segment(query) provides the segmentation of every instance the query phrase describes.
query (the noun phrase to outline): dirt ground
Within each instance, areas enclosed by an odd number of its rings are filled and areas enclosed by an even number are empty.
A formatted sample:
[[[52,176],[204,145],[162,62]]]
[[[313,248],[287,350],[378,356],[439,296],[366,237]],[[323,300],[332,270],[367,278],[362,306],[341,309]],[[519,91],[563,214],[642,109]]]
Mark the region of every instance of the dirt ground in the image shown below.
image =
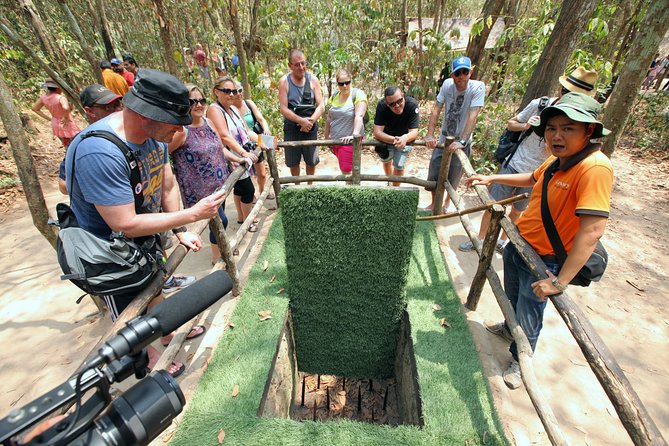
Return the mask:
[[[666,304],[669,260],[666,253],[669,248],[665,235],[669,232],[669,161],[647,160],[634,156],[630,150],[619,149],[613,157],[616,179],[612,201],[611,218],[603,241],[610,255],[610,264],[603,281],[586,288],[570,287],[569,293],[587,315],[601,337],[613,353],[665,438],[669,438],[669,374],[669,308]],[[89,297],[75,304],[81,293],[75,286],[61,280],[54,252],[33,226],[25,201],[17,187],[0,194],[0,227],[5,245],[0,266],[0,416],[27,403],[67,379],[111,324],[107,316],[101,319]],[[609,401],[591,371],[567,328],[553,307],[549,305],[534,362],[538,380],[570,444],[587,445],[613,444],[618,445],[632,444]],[[466,313],[499,413],[508,436],[515,445],[550,444],[524,388],[511,391],[504,386],[501,375],[510,358],[506,344],[483,329],[484,319],[500,320],[501,314],[487,285],[478,311]],[[234,305],[234,301],[213,307],[200,318],[210,326],[205,337],[187,343],[178,358],[188,364],[187,371],[179,381],[187,397],[191,394],[225,328],[226,318]],[[476,254],[459,252],[456,247],[467,238],[457,218],[438,223],[438,230],[444,256],[461,300],[465,300],[478,260]],[[37,123],[38,132],[34,137],[35,152],[48,205],[51,210],[64,198],[57,190],[55,173],[62,150],[45,127]],[[266,209],[261,212],[261,230],[244,241],[240,262],[243,273],[252,265],[274,213]],[[177,272],[202,276],[210,270],[209,251],[206,246],[201,253],[190,253]],[[415,150],[410,159],[406,174],[425,178],[429,154],[423,150]],[[322,150],[319,173],[336,173],[338,169],[334,156]],[[363,171],[371,173],[383,173],[371,150],[363,154]],[[232,206],[229,202],[230,231],[238,230]],[[497,254],[493,265],[502,274],[501,257]],[[476,200],[472,193],[466,192],[467,203],[472,206]],[[429,202],[429,195],[422,191],[421,207]],[[169,428],[162,441],[169,441]],[[0,162],[0,169],[12,168]],[[281,175],[288,174],[284,166]],[[479,215],[474,218],[477,227]]]

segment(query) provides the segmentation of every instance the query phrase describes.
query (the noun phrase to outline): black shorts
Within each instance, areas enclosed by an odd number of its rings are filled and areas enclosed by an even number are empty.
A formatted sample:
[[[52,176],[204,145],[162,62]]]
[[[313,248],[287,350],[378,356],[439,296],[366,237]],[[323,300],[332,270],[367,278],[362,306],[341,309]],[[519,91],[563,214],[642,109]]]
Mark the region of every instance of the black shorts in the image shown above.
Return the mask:
[[[286,166],[290,167],[299,166],[302,159],[304,159],[306,165],[315,166],[319,163],[319,155],[317,146],[306,146],[297,148],[289,147],[285,147],[285,158]],[[314,125],[309,133],[301,132],[296,124],[291,122],[284,122],[284,141],[303,141],[316,140],[318,131],[317,122]]]
[[[252,203],[254,198],[255,190],[253,183],[250,177],[246,177],[248,178],[241,179],[236,182],[233,189],[234,196],[240,196],[242,203],[247,204]]]

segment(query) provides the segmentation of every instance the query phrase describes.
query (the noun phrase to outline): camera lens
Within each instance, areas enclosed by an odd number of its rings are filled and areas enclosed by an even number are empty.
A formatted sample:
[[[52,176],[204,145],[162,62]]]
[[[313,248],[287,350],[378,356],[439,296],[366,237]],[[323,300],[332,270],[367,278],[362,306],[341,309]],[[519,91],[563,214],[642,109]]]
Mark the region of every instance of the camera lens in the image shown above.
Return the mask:
[[[166,429],[174,418],[182,411],[185,400],[183,394],[175,380],[164,370],[153,372],[113,401],[105,414],[95,422],[97,432],[107,445],[146,445]]]

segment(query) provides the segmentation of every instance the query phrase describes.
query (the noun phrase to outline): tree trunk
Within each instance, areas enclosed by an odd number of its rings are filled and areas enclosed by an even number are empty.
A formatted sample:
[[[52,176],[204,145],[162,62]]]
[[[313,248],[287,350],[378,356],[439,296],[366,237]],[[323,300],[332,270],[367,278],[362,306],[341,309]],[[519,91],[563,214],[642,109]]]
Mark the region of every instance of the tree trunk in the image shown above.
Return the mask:
[[[644,0],[639,0],[639,2],[634,13],[629,21],[629,25],[625,29],[624,38],[618,50],[611,71],[611,72],[614,77],[617,73],[618,66],[629,48],[630,43],[635,37],[639,27],[638,26],[639,15],[645,2]]]
[[[434,34],[437,35],[441,32],[441,18],[444,4],[444,0],[436,0],[435,5],[433,19],[433,26]]]
[[[160,35],[163,45],[164,57],[168,73],[178,77],[177,65],[174,56],[174,48],[171,35],[171,29],[172,25],[170,20],[166,16],[162,0],[152,0],[156,10],[156,14],[159,22],[159,27]]]
[[[56,231],[47,224],[49,216],[46,204],[34,165],[29,145],[19,116],[13,102],[9,88],[5,81],[4,76],[0,72],[0,117],[6,130],[21,183],[34,224],[39,231],[55,249],[56,241]]]
[[[72,105],[76,107],[80,114],[88,120],[88,116],[84,111],[79,101],[79,96],[56,71],[53,70],[50,64],[39,57],[18,35],[11,27],[5,18],[0,18],[0,29],[31,58],[44,69],[47,74],[60,86]]]
[[[653,0],[650,5],[635,37],[616,84],[609,99],[604,118],[605,127],[611,130],[611,134],[604,140],[603,150],[607,155],[611,155],[623,130],[649,66],[669,26],[669,8],[667,8],[666,0]]]
[[[494,81],[488,96],[492,99],[502,87],[505,79],[506,72],[508,65],[508,58],[513,49],[514,43],[514,39],[507,39],[502,47],[496,51],[498,52],[494,55],[494,61],[492,61],[492,65],[498,67],[494,77]],[[520,3],[520,0],[510,0],[506,6],[506,14],[504,18],[505,30],[516,25]],[[480,80],[483,78],[483,72],[481,72]]]
[[[260,0],[253,0],[251,11],[249,33],[247,52],[248,57],[250,60],[254,60],[256,51],[257,41],[256,43],[257,35],[258,11],[260,4]]]
[[[59,68],[62,68],[61,62],[66,60],[66,56],[63,50],[56,42],[52,40],[48,33],[40,15],[37,10],[32,0],[18,0],[19,5],[30,24],[45,55],[50,60]]]
[[[485,49],[485,45],[495,21],[499,15],[504,4],[504,0],[486,0],[482,9],[481,18],[480,18],[483,22],[483,28],[480,34],[473,36],[471,33],[467,47],[466,54],[472,61],[473,69],[472,78],[476,80],[479,73],[478,65],[480,64],[482,55]],[[488,26],[488,18],[491,18],[490,26]]]
[[[104,82],[100,68],[98,59],[93,52],[93,51],[84,37],[77,21],[65,0],[57,0],[63,10],[67,19],[68,20],[73,31],[80,43],[84,55],[90,64],[94,76],[99,84],[104,85]]]
[[[117,55],[115,55],[113,43],[109,29],[108,22],[104,5],[105,2],[102,0],[96,0],[96,8],[99,13],[99,30],[102,41],[105,48],[107,59],[113,58]]]
[[[208,0],[201,0],[201,7],[206,13],[213,27],[213,29],[217,30],[221,28],[221,25],[219,20],[219,16],[215,13],[214,9]]]
[[[408,34],[407,8],[408,0],[402,0],[402,4],[400,12],[400,47],[406,47]]]
[[[573,52],[586,28],[588,22],[592,15],[597,4],[597,0],[564,0],[561,10],[553,31],[540,57],[529,82],[524,96],[521,102],[519,110],[521,110],[534,98],[552,93],[557,88],[559,76],[563,74]]]
[[[239,59],[239,65],[244,93],[245,98],[248,98],[250,93],[250,87],[248,79],[247,62],[246,54],[244,48],[242,36],[239,21],[237,0],[230,0],[229,11],[229,15],[234,34],[236,48]]]

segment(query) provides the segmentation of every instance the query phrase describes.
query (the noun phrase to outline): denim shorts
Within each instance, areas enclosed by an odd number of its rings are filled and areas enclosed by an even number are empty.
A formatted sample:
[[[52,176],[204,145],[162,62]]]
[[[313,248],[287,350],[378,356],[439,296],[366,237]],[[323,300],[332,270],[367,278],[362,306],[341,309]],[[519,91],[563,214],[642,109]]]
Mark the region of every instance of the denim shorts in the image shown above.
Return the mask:
[[[375,150],[381,159],[383,163],[388,163],[393,162],[393,166],[398,170],[404,170],[409,153],[412,149],[412,147],[407,145],[404,150],[396,149],[394,145],[387,145],[384,147],[377,147]],[[385,155],[387,152],[387,156]]]

